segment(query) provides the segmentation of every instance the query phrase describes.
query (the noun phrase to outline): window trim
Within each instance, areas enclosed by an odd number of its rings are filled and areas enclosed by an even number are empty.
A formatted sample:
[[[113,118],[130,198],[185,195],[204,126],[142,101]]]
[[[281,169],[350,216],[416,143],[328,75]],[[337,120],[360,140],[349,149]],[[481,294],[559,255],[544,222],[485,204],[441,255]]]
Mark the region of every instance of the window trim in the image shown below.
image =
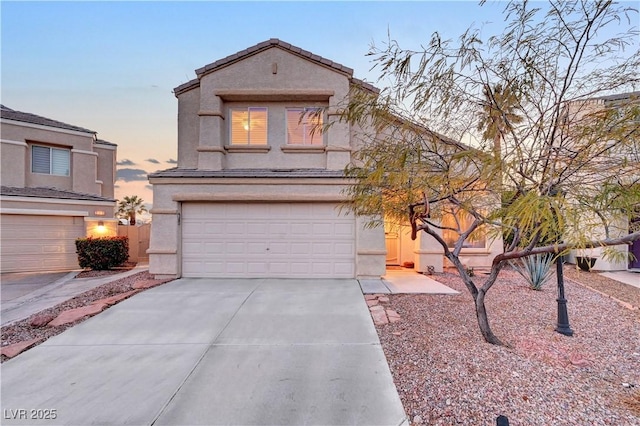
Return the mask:
[[[269,109],[265,106],[249,106],[245,107],[229,107],[229,118],[230,116],[228,131],[228,143],[225,148],[229,147],[233,148],[240,147],[259,147],[263,148],[269,146]],[[263,110],[265,114],[265,133],[264,137],[265,141],[264,143],[251,143],[251,110]],[[247,143],[234,143],[233,138],[234,134],[233,129],[233,116],[234,112],[244,112],[248,114],[248,120],[246,132]]]
[[[309,133],[303,128],[303,141],[300,143],[292,143],[289,138],[289,112],[297,112],[298,118],[298,124],[307,125],[306,123],[300,123],[299,120],[300,112],[306,114],[308,111],[312,113],[315,111],[321,111],[323,107],[313,106],[308,107],[285,107],[285,147],[302,147],[319,148],[325,146],[325,136],[324,132],[320,131],[319,135],[314,135],[312,138],[312,142],[317,137],[320,143],[305,143],[305,139]],[[325,121],[324,113],[319,117],[322,120],[321,125],[323,125]]]
[[[71,177],[71,148],[66,148],[58,147],[41,144],[31,144],[31,153],[30,157],[31,165],[30,169],[31,173],[41,175],[48,176]],[[34,171],[34,147],[46,149],[49,151],[49,169],[48,173],[38,171]],[[66,158],[68,162],[66,170],[66,174],[60,174],[54,173],[54,157],[53,152],[55,151],[62,152],[66,153]]]

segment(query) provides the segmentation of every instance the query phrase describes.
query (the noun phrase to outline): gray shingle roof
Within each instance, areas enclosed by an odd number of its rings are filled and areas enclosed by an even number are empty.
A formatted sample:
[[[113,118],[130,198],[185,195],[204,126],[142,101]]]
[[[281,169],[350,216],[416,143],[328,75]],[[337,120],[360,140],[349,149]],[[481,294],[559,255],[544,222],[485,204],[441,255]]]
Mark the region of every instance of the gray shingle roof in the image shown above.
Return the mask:
[[[243,169],[221,170],[217,171],[207,170],[176,168],[169,169],[149,174],[149,178],[345,178],[343,171],[338,171],[319,169]]]
[[[24,188],[1,186],[0,189],[0,195],[5,196],[25,197],[44,198],[64,199],[90,201],[104,201],[113,202],[117,200],[89,194],[80,193],[52,188],[39,187],[31,188]]]
[[[5,119],[23,122],[33,124],[58,128],[93,134],[97,132],[85,128],[65,123],[55,120],[29,113],[14,110],[3,105],[0,105],[0,116]]]
[[[174,89],[174,93],[178,94],[185,91],[199,86],[199,80],[205,75],[255,54],[273,47],[277,47],[304,58],[335,70],[348,76],[354,84],[360,85],[377,93],[378,89],[368,83],[353,77],[353,69],[310,52],[276,38],[272,38],[255,45],[195,70],[197,78],[178,86]]]

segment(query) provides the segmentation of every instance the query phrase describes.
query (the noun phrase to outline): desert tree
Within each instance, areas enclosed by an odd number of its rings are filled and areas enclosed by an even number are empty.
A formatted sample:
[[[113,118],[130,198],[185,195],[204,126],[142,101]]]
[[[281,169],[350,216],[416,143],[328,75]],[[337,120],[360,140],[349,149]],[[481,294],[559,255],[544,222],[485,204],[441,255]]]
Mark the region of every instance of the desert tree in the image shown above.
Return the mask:
[[[500,32],[483,40],[480,29],[472,26],[456,40],[443,40],[437,31],[420,49],[406,50],[390,37],[381,47],[371,46],[370,55],[385,87],[378,91],[366,85],[354,85],[348,98],[338,107],[339,119],[350,124],[359,141],[352,164],[345,170],[355,183],[347,191],[355,214],[374,218],[370,225],[379,225],[383,217],[411,223],[413,236],[422,231],[439,243],[445,256],[458,271],[473,299],[481,335],[488,343],[503,344],[491,329],[484,300],[507,261],[539,253],[567,254],[572,248],[615,247],[605,255],[619,258],[628,255],[620,247],[640,238],[640,232],[627,229],[629,216],[640,204],[639,137],[640,105],[635,91],[640,80],[637,13],[633,8],[608,1],[553,1],[546,3],[513,1],[504,5],[504,26]],[[511,235],[484,280],[469,276],[461,259],[464,243],[481,237],[500,238],[504,234]],[[624,99],[612,102],[615,93],[629,93]],[[443,233],[455,236],[454,241],[443,239]]]
[[[130,196],[124,196],[122,200],[118,202],[117,212],[118,216],[125,219],[128,219],[130,225],[136,225],[136,215],[146,213],[147,209],[144,205],[144,200],[140,198],[136,195]]]

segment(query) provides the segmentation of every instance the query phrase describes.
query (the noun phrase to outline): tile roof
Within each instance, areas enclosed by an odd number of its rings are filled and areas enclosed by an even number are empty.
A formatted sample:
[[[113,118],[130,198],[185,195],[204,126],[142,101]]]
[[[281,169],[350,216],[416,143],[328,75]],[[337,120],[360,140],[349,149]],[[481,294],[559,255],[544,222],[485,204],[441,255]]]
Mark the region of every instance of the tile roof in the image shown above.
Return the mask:
[[[310,52],[276,38],[272,38],[255,45],[195,70],[197,78],[178,86],[174,89],[174,93],[178,94],[185,91],[199,86],[199,81],[203,76],[216,70],[232,64],[245,58],[273,47],[277,47],[316,63],[328,67],[346,75],[351,79],[352,83],[360,85],[377,93],[378,89],[368,83],[353,77],[353,69]]]
[[[637,92],[633,92],[623,93],[611,95],[599,97],[598,99],[601,99],[605,101],[613,101],[631,99],[633,98],[636,99],[640,98],[640,91],[635,91]]]
[[[351,76],[353,75],[353,69],[327,59],[275,38],[270,39],[262,42],[243,50],[195,70],[198,78],[215,70],[254,54],[268,49],[272,47],[278,47],[302,57],[329,67]]]
[[[33,124],[58,128],[93,134],[97,134],[95,131],[61,122],[59,121],[29,113],[14,110],[3,105],[0,105],[0,118]]]
[[[100,144],[112,146],[117,146],[117,144],[100,139],[96,139],[95,143]]]
[[[173,168],[149,174],[149,178],[346,178],[342,170],[337,171],[321,169],[241,169],[221,170],[217,171],[194,169]]]
[[[80,193],[52,188],[41,187],[29,188],[24,188],[0,186],[0,196],[30,197],[41,198],[68,199],[71,200],[96,201],[104,201],[113,202],[117,200],[90,194]]]

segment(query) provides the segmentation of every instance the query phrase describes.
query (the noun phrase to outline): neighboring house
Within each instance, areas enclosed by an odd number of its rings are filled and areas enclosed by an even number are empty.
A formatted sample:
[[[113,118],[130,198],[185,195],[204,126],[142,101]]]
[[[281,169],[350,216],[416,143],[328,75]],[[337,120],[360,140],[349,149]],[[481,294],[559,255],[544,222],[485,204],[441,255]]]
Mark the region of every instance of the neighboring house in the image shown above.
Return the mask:
[[[117,221],[114,217],[115,202],[114,195],[116,156],[116,144],[97,139],[96,132],[84,128],[1,106],[1,189],[0,193],[1,263],[1,273],[78,269],[75,239],[86,236],[117,235]]]
[[[570,127],[576,122],[579,126],[589,125],[593,121],[593,117],[603,113],[614,113],[618,120],[626,120],[626,117],[637,116],[637,108],[640,108],[640,92],[630,92],[573,102],[568,105],[567,112],[567,122]],[[640,270],[640,240],[636,240],[631,246],[623,245],[615,246],[615,249],[624,253],[632,252],[636,259],[619,261],[604,258],[602,248],[597,248],[585,250],[574,250],[569,257],[569,261],[575,262],[575,256],[584,256],[597,258],[594,269],[608,271],[633,269]],[[637,120],[624,122],[630,127],[629,133],[632,140],[622,148],[612,150],[608,155],[624,159],[626,163],[625,171],[620,170],[620,175],[637,183],[640,182],[640,139],[637,135],[638,124]],[[630,216],[618,223],[609,224],[609,236],[613,238],[622,236],[640,229],[640,204]],[[595,238],[605,237],[604,227],[596,226],[593,232]],[[636,108],[633,116],[628,108]]]
[[[376,93],[377,89],[355,78],[351,69],[276,39],[271,39],[196,70],[197,78],[174,89],[178,102],[178,167],[148,175],[154,191],[153,220],[149,253],[150,272],[158,276],[213,277],[291,277],[330,278],[379,277],[385,273],[386,265],[413,262],[416,270],[426,271],[428,266],[443,270],[443,254],[436,242],[424,234],[412,242],[406,232],[387,229],[366,227],[366,218],[354,217],[347,208],[339,208],[345,200],[344,190],[351,182],[342,174],[358,144],[354,130],[347,123],[337,122],[323,134],[311,130],[318,124],[333,122],[338,114],[333,107],[345,99],[353,86]],[[468,249],[466,260],[470,266],[489,266],[499,247],[484,241]],[[321,107],[329,107],[322,115],[313,115]]]

